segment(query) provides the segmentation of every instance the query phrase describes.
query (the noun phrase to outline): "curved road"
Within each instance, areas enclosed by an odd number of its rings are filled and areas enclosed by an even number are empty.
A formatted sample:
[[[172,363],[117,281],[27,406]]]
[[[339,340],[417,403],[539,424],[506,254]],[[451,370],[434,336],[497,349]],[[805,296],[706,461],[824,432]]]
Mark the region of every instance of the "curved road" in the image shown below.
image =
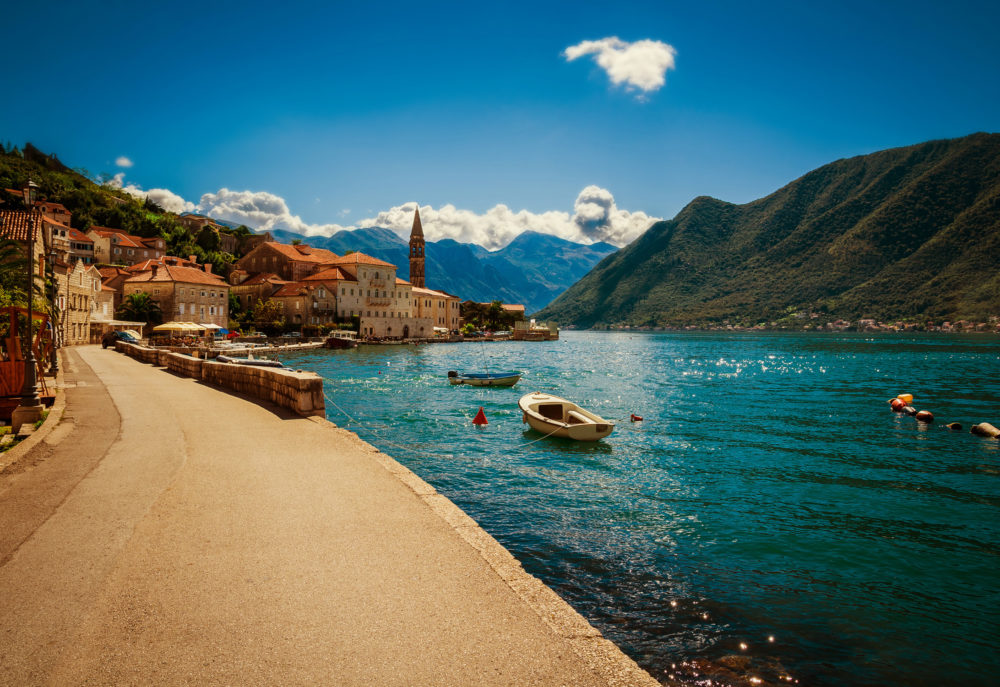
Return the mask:
[[[66,684],[649,685],[657,684],[535,579],[460,511],[415,476],[353,435],[322,421],[300,418],[92,346],[63,350],[66,409],[61,423],[24,458],[0,474],[0,685]]]

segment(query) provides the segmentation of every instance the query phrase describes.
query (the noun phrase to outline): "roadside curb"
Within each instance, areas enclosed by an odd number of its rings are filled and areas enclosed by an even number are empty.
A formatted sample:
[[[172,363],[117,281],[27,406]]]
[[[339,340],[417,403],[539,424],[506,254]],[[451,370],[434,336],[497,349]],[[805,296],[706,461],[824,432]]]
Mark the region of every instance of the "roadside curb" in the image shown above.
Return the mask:
[[[66,404],[66,395],[64,385],[64,374],[65,358],[60,350],[56,352],[59,357],[60,368],[53,383],[56,393],[53,404],[45,420],[39,428],[28,437],[6,452],[0,455],[0,473],[4,472],[7,468],[15,464],[48,436],[58,425],[61,420]]]
[[[399,480],[475,551],[525,604],[534,611],[555,634],[567,641],[578,658],[611,687],[662,687],[660,683],[630,658],[615,644],[608,640],[581,615],[544,583],[524,570],[520,562],[473,519],[431,485],[390,456],[362,439],[355,433],[340,427],[324,418],[312,416],[306,419],[326,428],[355,443],[364,451],[370,454],[380,466]]]

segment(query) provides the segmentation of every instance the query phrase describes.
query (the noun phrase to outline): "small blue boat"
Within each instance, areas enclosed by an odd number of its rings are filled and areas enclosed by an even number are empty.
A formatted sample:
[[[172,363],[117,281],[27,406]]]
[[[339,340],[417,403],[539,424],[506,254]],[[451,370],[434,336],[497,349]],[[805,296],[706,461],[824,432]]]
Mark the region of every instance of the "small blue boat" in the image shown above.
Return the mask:
[[[523,373],[519,371],[511,371],[507,371],[487,373],[460,373],[456,371],[448,371],[449,382],[453,385],[466,384],[474,386],[488,386],[511,387],[518,382]]]

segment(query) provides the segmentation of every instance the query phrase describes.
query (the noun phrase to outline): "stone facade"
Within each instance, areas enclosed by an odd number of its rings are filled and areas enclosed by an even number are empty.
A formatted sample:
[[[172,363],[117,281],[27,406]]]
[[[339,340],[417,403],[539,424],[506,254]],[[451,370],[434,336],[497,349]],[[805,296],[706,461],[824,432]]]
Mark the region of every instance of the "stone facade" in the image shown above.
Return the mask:
[[[61,345],[68,346],[90,343],[90,325],[95,312],[104,298],[100,273],[92,266],[85,265],[81,259],[71,266],[59,262],[54,266],[57,288],[57,299],[60,315]]]
[[[299,281],[333,263],[339,256],[328,250],[313,248],[303,244],[295,246],[273,242],[264,242],[235,263],[235,268],[250,274],[271,273],[278,275],[283,280],[292,282]]]
[[[215,324],[225,328],[228,324],[229,286],[220,276],[211,273],[211,264],[206,264],[204,270],[188,267],[153,263],[150,270],[125,280],[123,290],[124,299],[133,293],[142,292],[148,293],[160,306],[164,322],[181,321],[202,324]]]
[[[145,238],[130,235],[121,230],[104,227],[92,226],[85,235],[94,242],[94,260],[99,263],[129,265],[149,259],[155,260],[163,257],[166,252],[165,240],[161,237]]]

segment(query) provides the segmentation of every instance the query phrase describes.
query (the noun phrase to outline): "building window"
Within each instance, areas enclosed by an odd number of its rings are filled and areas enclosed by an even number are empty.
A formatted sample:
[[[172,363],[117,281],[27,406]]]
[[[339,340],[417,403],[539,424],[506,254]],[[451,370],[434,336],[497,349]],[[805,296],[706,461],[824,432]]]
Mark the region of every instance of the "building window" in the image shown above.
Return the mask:
[[[179,306],[179,314],[183,314],[182,315],[185,313],[185,305],[184,303],[180,303]]]

